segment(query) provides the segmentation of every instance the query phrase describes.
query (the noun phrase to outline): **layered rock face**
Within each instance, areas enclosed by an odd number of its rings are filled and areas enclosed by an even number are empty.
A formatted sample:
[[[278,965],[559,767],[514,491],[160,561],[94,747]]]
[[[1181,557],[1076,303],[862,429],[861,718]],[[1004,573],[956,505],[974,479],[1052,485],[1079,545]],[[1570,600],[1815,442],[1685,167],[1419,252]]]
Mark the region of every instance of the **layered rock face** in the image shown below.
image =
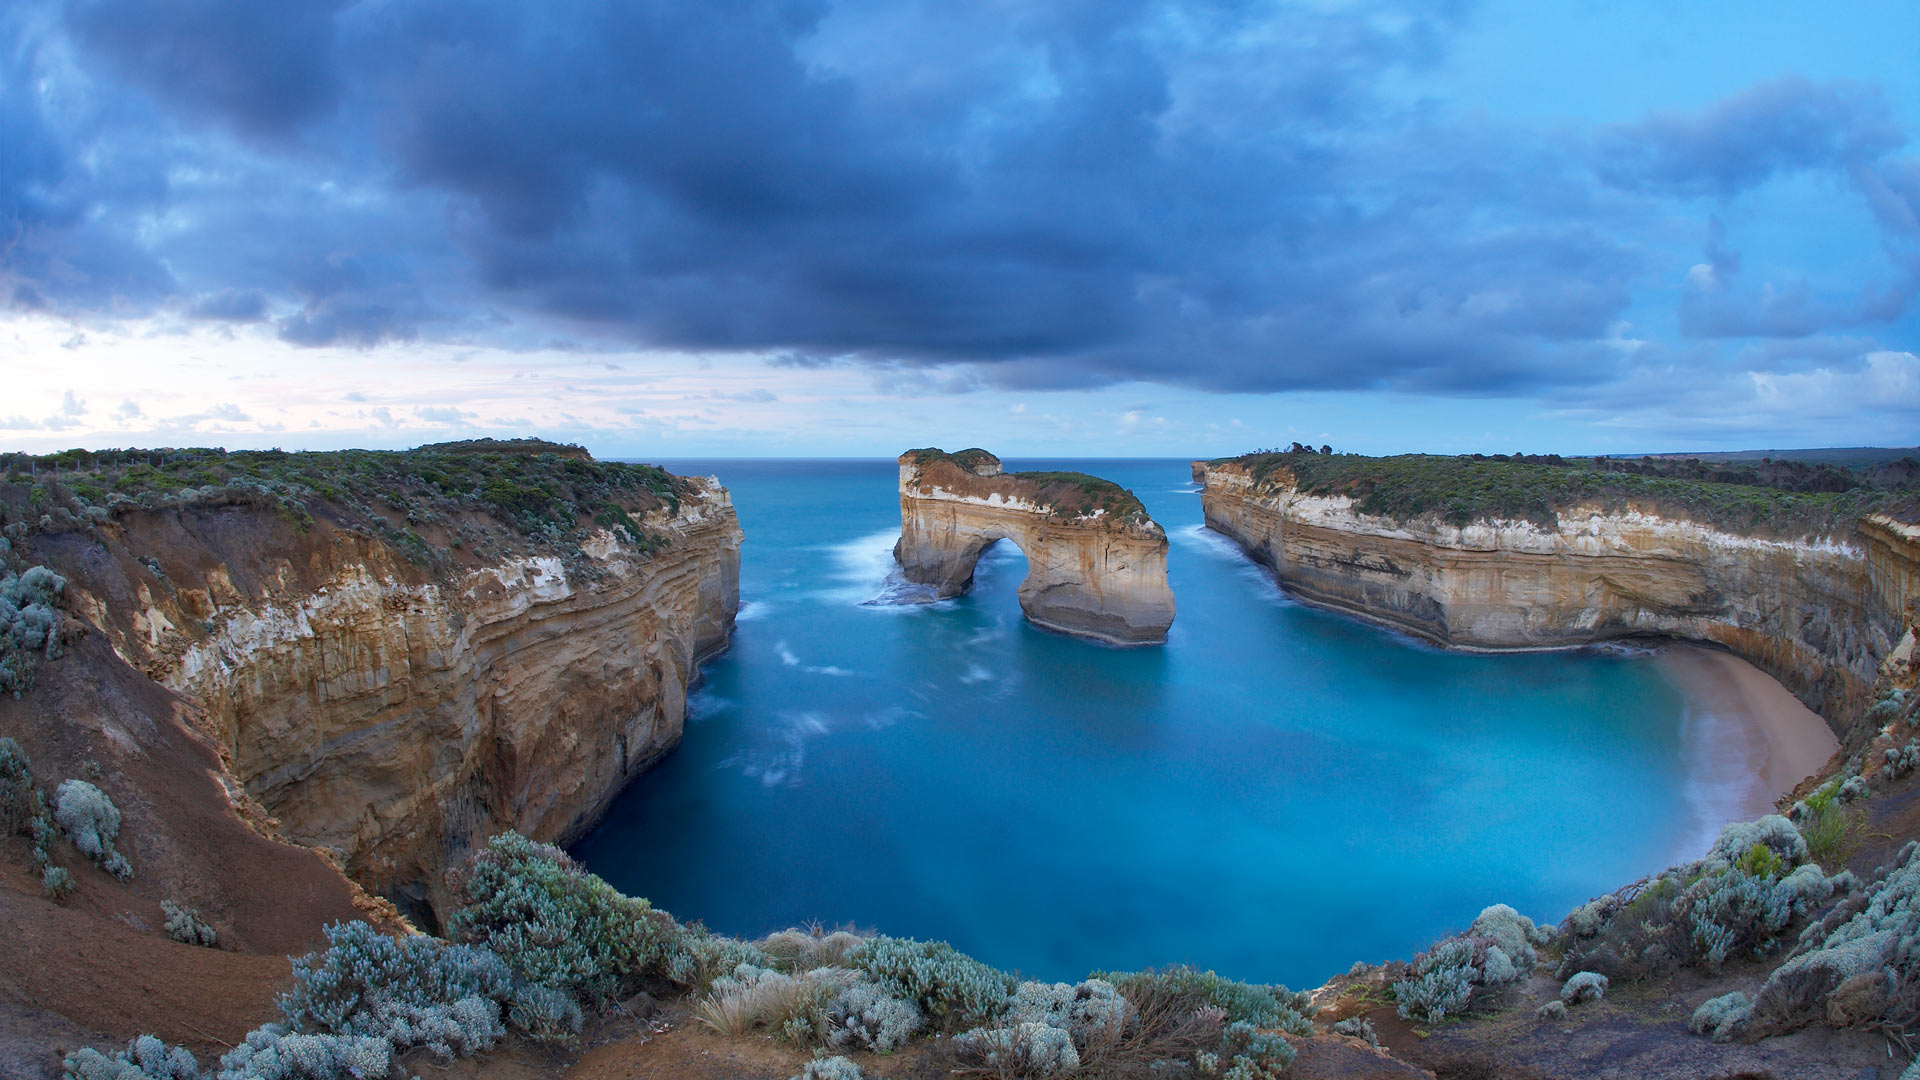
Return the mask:
[[[1130,495],[1095,478],[1066,474],[1008,474],[991,454],[973,449],[953,456],[936,451],[911,451],[899,457],[902,534],[894,552],[905,576],[947,598],[969,588],[980,553],[1000,539],[1012,539],[1026,555],[1030,571],[1017,592],[1023,612],[1035,625],[1124,645],[1163,643],[1174,616],[1174,601],[1166,576],[1167,536]]]
[[[1460,528],[1431,515],[1406,522],[1360,514],[1346,497],[1302,494],[1284,469],[1261,484],[1239,465],[1195,463],[1207,522],[1269,567],[1289,589],[1313,601],[1362,615],[1449,645],[1493,649],[1563,646],[1641,635],[1708,641],[1725,646],[1775,677],[1815,710],[1831,718],[1849,714],[1862,700],[1882,664],[1909,634],[1908,610],[1920,592],[1920,531],[1891,519],[1868,518],[1849,535],[1810,541],[1768,539],[1635,511],[1609,512],[1593,506],[1562,509],[1556,529],[1514,521],[1477,522]]]
[[[642,522],[670,542],[650,554],[598,531],[568,557],[534,554],[456,561],[451,569],[430,574],[363,529],[337,528],[323,518],[302,533],[257,510],[171,511],[132,519],[78,584],[77,607],[131,665],[196,700],[233,777],[300,843],[332,850],[353,878],[419,914],[443,908],[444,870],[492,833],[511,828],[543,840],[567,842],[590,827],[625,783],[680,742],[688,685],[702,656],[726,645],[737,609],[740,530],[727,490],[712,480]]]

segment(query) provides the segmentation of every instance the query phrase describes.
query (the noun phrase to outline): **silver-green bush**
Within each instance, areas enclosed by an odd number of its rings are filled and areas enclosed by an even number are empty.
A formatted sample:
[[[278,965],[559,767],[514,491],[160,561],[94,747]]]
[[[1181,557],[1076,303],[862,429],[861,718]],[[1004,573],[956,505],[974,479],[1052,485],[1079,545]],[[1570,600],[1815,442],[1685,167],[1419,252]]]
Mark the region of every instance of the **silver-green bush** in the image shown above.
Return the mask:
[[[169,1047],[153,1035],[142,1035],[132,1040],[126,1050],[108,1054],[89,1048],[83,1048],[67,1055],[63,1062],[65,1080],[200,1080],[201,1074],[193,1055],[183,1047]]]
[[[217,931],[210,925],[201,920],[196,909],[181,906],[170,900],[162,900],[161,905],[163,910],[165,931],[172,940],[186,944],[212,948],[217,945]]]
[[[1001,1076],[1039,1079],[1077,1070],[1081,1063],[1079,1053],[1069,1032],[1065,1029],[1038,1022],[1025,1021],[990,1027],[975,1028],[957,1037],[956,1046],[963,1055],[977,1055],[985,1066],[997,1070]]]
[[[62,782],[56,790],[53,811],[55,820],[78,851],[123,880],[131,876],[131,867],[114,847],[122,821],[121,813],[104,791],[84,780],[70,779]]]
[[[558,847],[533,842],[513,831],[496,835],[453,882],[453,893],[460,906],[447,923],[450,938],[487,947],[513,967],[514,974],[527,981],[563,990],[589,1002],[612,1000],[647,976],[667,977],[685,951],[681,946],[684,932],[666,915],[653,911],[646,900],[624,896],[596,876],[584,872]]]
[[[16,699],[33,686],[36,664],[39,658],[56,659],[60,656],[59,616],[56,609],[61,605],[66,581],[45,566],[34,566],[16,576],[0,569],[0,693],[11,693]]]
[[[1498,998],[1509,988],[1524,980],[1538,963],[1534,940],[1544,938],[1533,921],[1503,903],[1484,908],[1466,932],[1441,941],[1416,959],[1408,977],[1393,984],[1398,1013],[1404,1018],[1437,1022],[1446,1016]]]
[[[562,991],[536,984],[523,984],[515,989],[508,1011],[508,1020],[512,1027],[534,1042],[549,1046],[569,1046],[577,1044],[584,1020],[582,1010],[571,996]]]
[[[75,882],[70,872],[64,868],[56,866],[48,866],[42,871],[41,880],[44,895],[56,901],[63,900],[75,890]]]
[[[1397,981],[1391,986],[1401,1018],[1437,1022],[1468,1007],[1474,992],[1473,944],[1459,939],[1450,939],[1437,944],[1427,952],[1416,958],[1408,978]]]
[[[1827,919],[1808,927],[1787,960],[1776,968],[1753,999],[1753,1027],[1767,1035],[1824,1019],[1826,997],[1853,976],[1879,971],[1892,973],[1879,1021],[1890,1029],[1910,1030],[1920,1025],[1920,845],[1910,841],[1900,852],[1891,868]]]
[[[249,1033],[241,1045],[222,1056],[217,1080],[386,1080],[392,1068],[392,1045],[384,1039],[370,1036],[300,1033],[270,1023]]]
[[[1583,905],[1567,917],[1560,977],[1586,969],[1620,979],[1659,976],[1690,963],[1713,973],[1734,956],[1761,958],[1783,946],[1795,921],[1816,913],[1836,891],[1851,887],[1855,880],[1845,872],[1828,878],[1809,858],[1809,844],[1792,822],[1772,814],[1758,821],[1727,825],[1707,856]]]
[[[828,1045],[837,1048],[852,1048],[886,1052],[897,1048],[924,1026],[925,1020],[914,1001],[892,994],[882,986],[861,980],[836,995],[825,1007],[824,1014]]]
[[[394,940],[365,923],[338,923],[327,928],[328,949],[302,957],[294,963],[295,988],[280,998],[279,1005],[292,1030],[332,1035],[377,1038],[397,1052],[423,1046],[442,1061],[490,1048],[504,1035],[500,1004],[511,996],[514,982],[506,964],[488,950],[416,935]]]
[[[945,942],[926,942],[882,936],[864,941],[847,952],[847,963],[867,974],[890,995],[913,1002],[936,1028],[953,1032],[994,1019],[1003,1011],[1015,983],[1011,976],[958,952]]]
[[[1706,1034],[1721,1042],[1729,1041],[1744,1029],[1752,1015],[1752,1004],[1746,993],[1735,991],[1706,1001],[1697,1008],[1689,1020],[1689,1030],[1697,1034]]]
[[[1370,1021],[1362,1016],[1354,1016],[1335,1022],[1331,1027],[1335,1033],[1361,1039],[1376,1047],[1380,1046],[1377,1033]]]
[[[1914,772],[1916,768],[1920,768],[1920,739],[1910,739],[1904,746],[1887,748],[1884,752],[1885,774],[1892,780],[1899,780]]]
[[[1603,999],[1609,986],[1609,978],[1603,974],[1592,972],[1579,972],[1570,977],[1563,985],[1559,994],[1560,1000],[1570,1006]]]
[[[864,1075],[857,1063],[843,1056],[817,1058],[808,1062],[801,1072],[789,1080],[865,1080]]]

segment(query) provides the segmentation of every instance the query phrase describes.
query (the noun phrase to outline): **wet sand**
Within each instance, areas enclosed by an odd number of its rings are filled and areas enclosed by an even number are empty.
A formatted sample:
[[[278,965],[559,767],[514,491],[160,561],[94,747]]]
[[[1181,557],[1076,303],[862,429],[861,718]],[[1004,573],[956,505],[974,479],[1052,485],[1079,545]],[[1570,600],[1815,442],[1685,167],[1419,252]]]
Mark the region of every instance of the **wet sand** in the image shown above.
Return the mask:
[[[1774,811],[1774,801],[1824,766],[1840,746],[1826,722],[1796,699],[1784,686],[1742,659],[1717,649],[1675,644],[1662,649],[1659,662],[1667,675],[1687,696],[1687,714],[1682,743],[1691,784],[1687,797],[1696,823],[1676,859],[1698,859],[1728,822],[1752,819]]]

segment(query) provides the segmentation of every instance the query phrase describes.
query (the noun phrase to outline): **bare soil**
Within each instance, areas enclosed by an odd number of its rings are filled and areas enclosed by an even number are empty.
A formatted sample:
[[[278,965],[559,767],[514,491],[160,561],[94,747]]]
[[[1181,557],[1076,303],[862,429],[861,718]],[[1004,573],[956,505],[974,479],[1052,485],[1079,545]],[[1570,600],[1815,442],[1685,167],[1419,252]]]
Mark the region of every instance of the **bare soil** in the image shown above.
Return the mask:
[[[31,757],[36,779],[49,794],[65,778],[89,778],[109,794],[124,816],[117,845],[134,866],[134,877],[124,884],[96,868],[63,840],[56,846],[55,859],[74,875],[78,889],[61,904],[44,898],[23,837],[0,842],[0,1077],[58,1076],[59,1056],[81,1045],[119,1045],[145,1031],[209,1055],[273,1016],[273,997],[291,973],[287,957],[321,946],[323,925],[359,917],[357,890],[315,852],[269,838],[244,820],[229,800],[217,752],[192,726],[192,705],[124,664],[96,633],[81,633],[64,659],[39,665],[39,684],[20,700],[0,695],[0,734],[16,738]],[[164,934],[163,898],[194,907],[220,933],[218,949],[176,944]]]

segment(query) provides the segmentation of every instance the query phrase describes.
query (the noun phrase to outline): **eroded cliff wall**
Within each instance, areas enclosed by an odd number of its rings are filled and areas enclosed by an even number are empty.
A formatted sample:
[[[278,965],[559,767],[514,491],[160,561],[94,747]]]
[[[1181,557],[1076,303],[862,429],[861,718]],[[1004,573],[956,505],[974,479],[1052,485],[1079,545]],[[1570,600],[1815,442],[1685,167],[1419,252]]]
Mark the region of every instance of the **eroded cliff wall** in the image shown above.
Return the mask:
[[[1452,646],[1498,649],[1565,646],[1643,634],[1718,643],[1763,668],[1829,719],[1855,713],[1882,664],[1909,633],[1908,610],[1920,591],[1920,529],[1871,517],[1846,534],[1810,541],[1749,536],[1630,509],[1563,508],[1553,529],[1523,521],[1483,521],[1459,527],[1430,514],[1406,522],[1359,513],[1350,498],[1301,494],[1283,472],[1260,482],[1235,464],[1196,465],[1207,522],[1269,567],[1289,589],[1310,600],[1372,618]]]
[[[74,607],[129,664],[201,705],[199,722],[220,748],[232,776],[275,817],[287,837],[334,852],[351,877],[418,913],[441,907],[444,870],[490,833],[508,828],[563,843],[590,827],[620,788],[680,741],[688,686],[702,655],[725,646],[737,608],[740,529],[726,489],[708,481],[641,522],[667,544],[649,552],[600,529],[567,554],[455,554],[450,563],[430,572],[368,530],[333,523],[323,514],[303,530],[270,513],[239,507],[171,510],[130,516],[91,551],[77,552]]]
[[[980,450],[957,456],[972,468],[936,451],[904,453],[899,460],[902,534],[894,552],[905,576],[946,598],[969,588],[980,553],[999,539],[1012,539],[1027,556],[1029,571],[1018,592],[1023,614],[1039,626],[1118,644],[1162,643],[1174,616],[1174,601],[1166,576],[1167,539],[1162,528],[1146,516],[1129,494],[1106,505],[1059,501],[1083,498],[1071,483],[1031,479],[1054,474],[1002,474],[998,460]]]

